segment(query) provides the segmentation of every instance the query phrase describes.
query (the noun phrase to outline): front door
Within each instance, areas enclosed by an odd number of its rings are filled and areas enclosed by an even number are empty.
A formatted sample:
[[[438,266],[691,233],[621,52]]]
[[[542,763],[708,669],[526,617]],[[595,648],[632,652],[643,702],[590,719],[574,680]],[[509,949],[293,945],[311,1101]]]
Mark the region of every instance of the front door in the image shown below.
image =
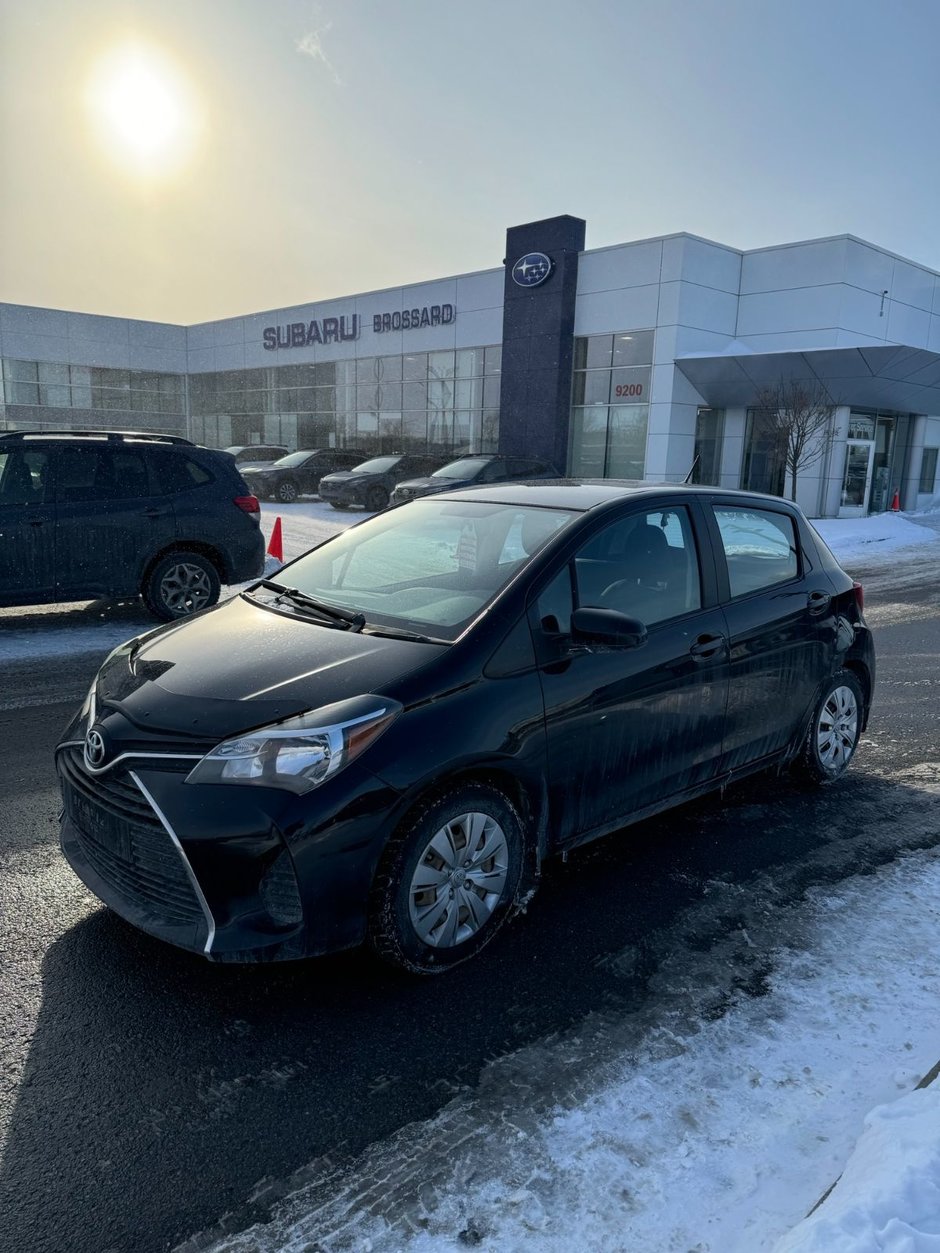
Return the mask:
[[[858,517],[867,516],[869,505],[874,459],[875,441],[848,440],[846,450],[843,483],[839,513],[839,517]]]
[[[552,841],[561,842],[614,829],[635,813],[710,781],[716,774],[721,754],[728,679],[724,616],[704,593],[697,548],[688,507],[672,506],[649,513],[631,513],[604,527],[573,556],[532,602],[530,618],[540,666],[547,732],[547,766],[553,821]],[[642,620],[648,628],[648,642],[637,648],[579,647],[569,634],[572,604],[616,609]]]
[[[49,601],[54,591],[55,517],[49,473],[50,450],[30,444],[16,444],[11,440],[0,448],[0,604],[25,604]]]

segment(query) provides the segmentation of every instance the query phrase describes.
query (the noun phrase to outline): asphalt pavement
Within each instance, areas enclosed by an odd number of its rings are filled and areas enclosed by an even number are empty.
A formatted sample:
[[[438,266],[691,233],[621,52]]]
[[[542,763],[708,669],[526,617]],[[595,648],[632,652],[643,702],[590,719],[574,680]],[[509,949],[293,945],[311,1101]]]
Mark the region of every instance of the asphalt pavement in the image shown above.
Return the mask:
[[[870,731],[848,778],[821,792],[801,791],[785,776],[754,779],[608,838],[549,865],[532,906],[477,961],[440,979],[418,981],[396,975],[359,953],[280,967],[217,967],[142,936],[101,907],[61,861],[56,840],[57,795],[51,749],[100,658],[86,653],[8,666],[0,724],[4,776],[0,804],[0,1240],[2,1253],[146,1253],[173,1249],[201,1230],[262,1220],[295,1171],[352,1155],[411,1121],[433,1115],[461,1088],[474,1085],[487,1060],[569,1028],[590,1014],[658,1013],[655,971],[684,946],[706,946],[743,925],[735,910],[694,911],[715,881],[741,888],[772,878],[778,901],[892,860],[905,849],[940,844],[936,799],[916,786],[919,769],[937,769],[940,756],[940,595],[933,567],[915,565],[866,581],[879,658],[877,703]],[[741,947],[740,967],[730,974],[734,995],[759,995],[774,954]],[[727,988],[716,991],[714,1013],[720,1013]]]

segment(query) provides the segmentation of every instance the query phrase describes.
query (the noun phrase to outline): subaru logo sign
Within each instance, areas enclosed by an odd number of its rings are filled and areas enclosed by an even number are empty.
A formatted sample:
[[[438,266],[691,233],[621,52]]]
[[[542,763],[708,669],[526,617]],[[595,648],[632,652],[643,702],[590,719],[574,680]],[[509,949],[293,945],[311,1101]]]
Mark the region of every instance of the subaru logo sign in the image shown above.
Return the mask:
[[[553,269],[553,262],[546,254],[539,252],[533,252],[525,255],[515,262],[511,272],[513,280],[517,285],[524,287],[534,287],[539,285],[549,278]]]
[[[84,752],[85,764],[91,769],[97,769],[103,765],[106,754],[106,747],[103,733],[96,727],[91,727],[86,735],[84,745]]]

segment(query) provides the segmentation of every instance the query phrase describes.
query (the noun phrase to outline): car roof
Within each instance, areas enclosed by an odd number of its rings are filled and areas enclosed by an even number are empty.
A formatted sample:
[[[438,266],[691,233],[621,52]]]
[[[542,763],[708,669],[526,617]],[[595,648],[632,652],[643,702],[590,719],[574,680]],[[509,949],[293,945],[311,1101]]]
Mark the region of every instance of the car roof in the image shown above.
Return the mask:
[[[741,503],[762,504],[795,510],[796,506],[780,497],[747,491],[675,483],[657,484],[627,480],[562,478],[558,479],[500,483],[455,491],[453,499],[547,507],[583,512],[633,498],[637,501],[694,495],[740,498]],[[442,492],[432,497],[435,502],[446,500],[452,493]]]

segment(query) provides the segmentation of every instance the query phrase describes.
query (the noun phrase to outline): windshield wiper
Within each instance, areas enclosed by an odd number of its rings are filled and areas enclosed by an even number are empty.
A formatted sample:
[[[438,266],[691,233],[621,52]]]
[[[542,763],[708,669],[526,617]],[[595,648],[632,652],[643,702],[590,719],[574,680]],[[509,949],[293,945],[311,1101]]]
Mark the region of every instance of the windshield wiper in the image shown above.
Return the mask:
[[[448,643],[446,641],[406,629],[367,624],[367,634],[395,638],[422,643],[441,644]]]
[[[272,580],[262,579],[254,587],[263,587],[277,592],[296,606],[310,609],[341,625],[343,629],[361,631],[366,621],[362,613],[343,610],[309,596],[298,589],[287,586]]]

